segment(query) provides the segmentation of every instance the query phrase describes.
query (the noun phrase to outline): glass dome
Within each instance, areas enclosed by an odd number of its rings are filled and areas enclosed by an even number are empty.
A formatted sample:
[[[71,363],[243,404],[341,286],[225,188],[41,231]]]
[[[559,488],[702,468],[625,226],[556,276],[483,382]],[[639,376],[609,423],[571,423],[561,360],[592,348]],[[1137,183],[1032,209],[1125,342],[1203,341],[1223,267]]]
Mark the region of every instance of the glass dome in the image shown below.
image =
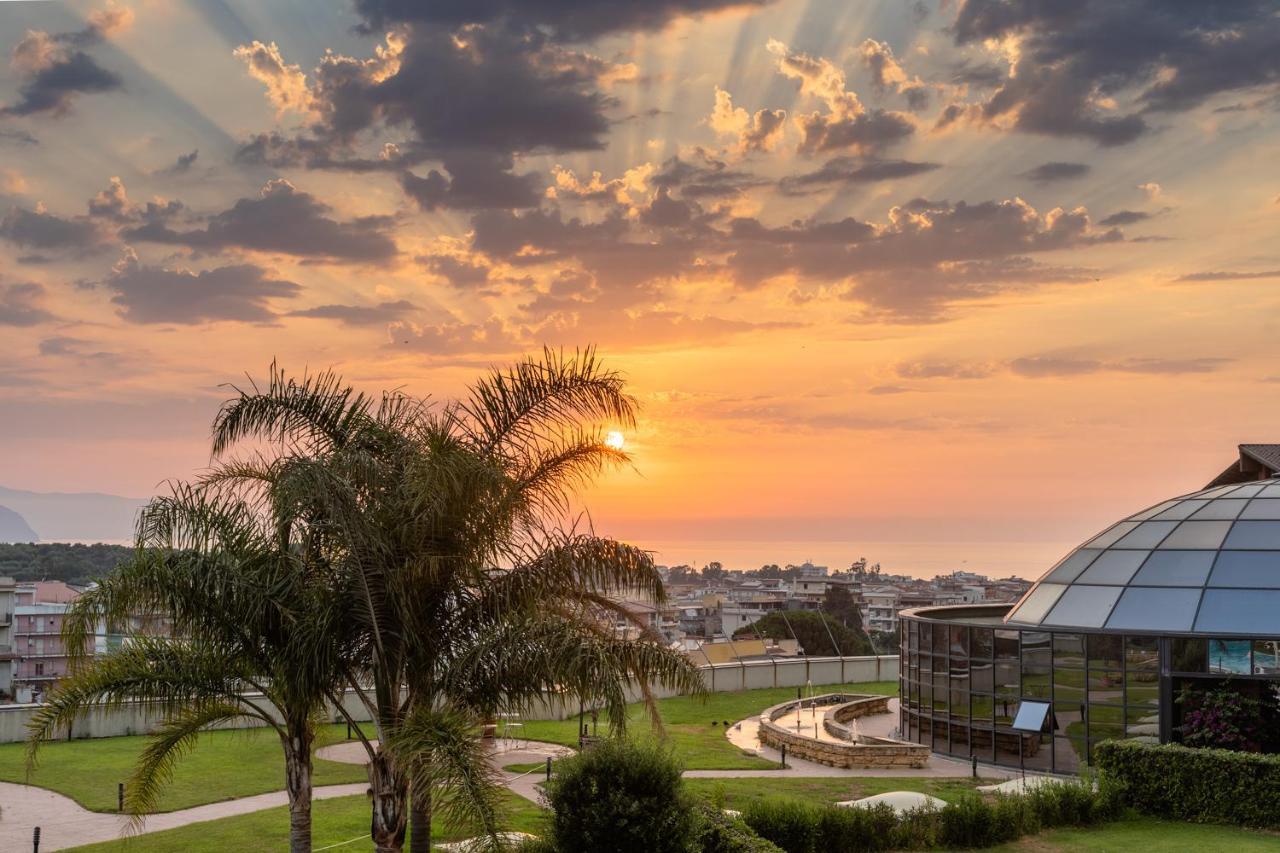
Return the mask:
[[[1040,578],[1004,619],[1008,623],[1027,626],[1132,632],[1280,635],[1280,479],[1214,487],[1163,502],[1122,520],[1077,548]]]

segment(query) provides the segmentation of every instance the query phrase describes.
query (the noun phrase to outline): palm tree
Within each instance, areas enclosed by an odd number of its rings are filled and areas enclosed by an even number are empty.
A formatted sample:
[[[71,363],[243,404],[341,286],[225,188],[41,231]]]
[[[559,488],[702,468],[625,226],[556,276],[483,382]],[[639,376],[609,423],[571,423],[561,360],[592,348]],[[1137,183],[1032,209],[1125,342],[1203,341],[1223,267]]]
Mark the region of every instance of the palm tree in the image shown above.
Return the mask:
[[[433,809],[470,821],[492,836],[497,824],[491,774],[474,742],[474,722],[500,710],[529,709],[553,694],[604,707],[614,731],[622,731],[631,684],[653,707],[648,685],[661,683],[692,692],[703,686],[688,660],[654,642],[618,639],[605,618],[633,618],[613,598],[628,594],[663,601],[664,589],[649,554],[566,524],[575,489],[628,457],[603,442],[605,426],[631,426],[636,408],[619,375],[602,367],[591,350],[567,356],[547,350],[541,357],[488,373],[458,402],[436,408],[401,394],[385,394],[380,402],[355,392],[330,372],[294,381],[273,365],[269,385],[240,390],[214,421],[214,453],[221,455],[246,439],[274,452],[238,466],[244,500],[261,500],[265,488],[280,488],[281,477],[263,477],[263,470],[287,471],[289,493],[312,496],[305,511],[351,596],[348,617],[356,642],[344,676],[375,722],[379,743],[366,740],[373,804],[372,835],[378,851],[400,850],[409,819],[413,850],[427,850]]]
[[[340,611],[331,606],[331,575],[306,531],[284,506],[267,515],[213,488],[177,485],[171,495],[153,500],[140,515],[137,553],[74,602],[63,632],[69,649],[81,658],[30,722],[29,762],[34,764],[40,744],[92,710],[137,701],[163,714],[163,722],[150,737],[127,786],[126,809],[138,819],[155,809],[160,792],[180,757],[195,746],[199,733],[220,724],[247,721],[272,728],[279,737],[285,759],[285,784],[290,804],[290,849],[296,853],[310,852],[313,721],[339,686]],[[137,636],[106,656],[83,659],[97,625],[122,626],[139,619],[159,620],[169,630],[166,636]]]

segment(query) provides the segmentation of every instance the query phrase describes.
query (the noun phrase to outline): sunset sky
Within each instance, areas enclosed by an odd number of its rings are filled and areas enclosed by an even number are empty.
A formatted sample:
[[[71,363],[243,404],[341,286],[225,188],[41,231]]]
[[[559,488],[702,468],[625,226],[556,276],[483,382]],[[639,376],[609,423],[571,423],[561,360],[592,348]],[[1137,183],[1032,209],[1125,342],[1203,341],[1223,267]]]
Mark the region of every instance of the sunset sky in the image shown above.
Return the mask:
[[[1280,441],[1280,25],[1274,0],[919,1],[507,0],[291,2],[127,0],[116,3],[0,2],[0,485],[143,496],[207,464],[208,423],[229,382],[264,373],[273,357],[292,370],[333,366],[358,386],[449,398],[482,368],[548,346],[596,345],[643,402],[643,422],[625,436],[636,470],[613,473],[585,498],[597,528],[686,560],[732,553],[735,568],[771,560],[882,558],[868,543],[927,543],[979,570],[998,563],[1034,576],[1072,543],[1138,507],[1202,486],[1233,458],[1235,443]]]

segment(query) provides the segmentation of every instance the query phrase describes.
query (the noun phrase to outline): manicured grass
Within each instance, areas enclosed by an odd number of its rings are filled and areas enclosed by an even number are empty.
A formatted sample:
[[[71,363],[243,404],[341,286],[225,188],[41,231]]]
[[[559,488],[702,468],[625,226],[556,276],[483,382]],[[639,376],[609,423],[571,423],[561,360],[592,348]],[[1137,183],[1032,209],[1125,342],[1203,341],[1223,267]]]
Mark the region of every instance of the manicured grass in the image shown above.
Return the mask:
[[[163,789],[158,810],[171,811],[202,804],[284,789],[283,757],[277,734],[267,729],[213,731],[201,736],[195,748],[178,761],[172,780]],[[25,767],[25,744],[0,744],[0,780],[35,785],[69,796],[89,810],[113,812],[117,809],[117,784],[128,780],[147,739],[143,736],[121,737],[52,742],[40,747],[37,768],[28,776]],[[368,778],[363,766],[316,760],[314,770],[315,786],[363,781]],[[335,742],[345,737],[345,726],[327,726],[321,733],[320,744]]]
[[[1209,853],[1213,851],[1230,851],[1234,853],[1271,853],[1280,849],[1280,834],[1242,829],[1237,827],[1183,823],[1137,816],[1091,828],[1067,828],[1050,830],[992,850],[992,853],[1056,853],[1060,851],[1075,853],[1119,853],[1123,851],[1159,851],[1163,853]]]
[[[950,779],[907,777],[848,777],[832,778],[815,777],[811,778],[723,778],[686,778],[684,782],[687,789],[696,794],[717,801],[723,800],[725,807],[741,810],[751,803],[771,799],[793,799],[811,803],[832,803],[862,798],[892,791],[917,791],[949,801],[979,785],[989,784],[994,780]]]
[[[545,762],[530,762],[528,763],[516,763],[504,765],[502,769],[511,773],[526,773],[541,770],[545,770]]]
[[[729,742],[724,733],[725,720],[731,725],[768,707],[796,697],[796,688],[769,688],[735,693],[713,693],[704,698],[678,697],[659,700],[658,705],[668,741],[687,769],[773,769],[776,764],[744,752]],[[576,746],[578,719],[574,717],[564,721],[524,721],[523,736],[529,739]],[[894,695],[897,691],[897,682],[882,681],[853,684],[813,686],[812,692],[816,694],[842,691]],[[638,736],[648,736],[652,731],[645,708],[639,704],[629,707],[628,726]],[[603,735],[606,724],[602,718],[599,723]]]
[[[286,806],[228,818],[188,825],[184,827],[71,849],[80,853],[166,853],[179,850],[183,853],[225,853],[235,851],[287,851],[289,819]],[[338,849],[355,851],[371,849],[368,839],[370,805],[363,795],[316,801],[313,806],[313,845],[317,848],[358,838],[364,839]],[[507,830],[543,835],[545,816],[538,806],[517,795],[508,793],[506,799],[508,805],[506,825]],[[446,832],[438,826],[433,826],[432,841],[451,841],[472,836],[472,832]]]

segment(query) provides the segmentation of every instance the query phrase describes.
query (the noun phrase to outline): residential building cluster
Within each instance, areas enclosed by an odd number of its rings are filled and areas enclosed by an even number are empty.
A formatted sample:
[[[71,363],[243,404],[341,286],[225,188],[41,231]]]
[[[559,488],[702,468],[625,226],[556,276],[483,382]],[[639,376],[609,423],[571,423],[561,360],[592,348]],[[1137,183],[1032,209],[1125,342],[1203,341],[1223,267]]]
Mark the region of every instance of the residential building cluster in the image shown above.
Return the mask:
[[[660,567],[668,590],[668,601],[660,607],[648,602],[624,601],[629,618],[618,617],[616,627],[619,632],[633,637],[642,626],[671,645],[681,645],[695,658],[716,660],[805,653],[794,641],[757,641],[761,647],[731,640],[737,631],[776,611],[819,610],[833,586],[847,591],[859,609],[864,630],[890,654],[897,652],[898,611],[912,607],[1018,601],[1031,582],[1015,577],[992,579],[970,571],[957,571],[928,580],[886,573],[860,559],[847,570],[833,572],[827,567],[807,562],[797,566],[771,567],[756,571],[724,570],[714,563],[712,572],[690,572],[687,567]]]
[[[73,654],[61,635],[71,605],[83,590],[59,581],[45,581],[16,583],[12,578],[0,577],[0,702],[37,702],[68,673]],[[129,635],[144,632],[144,620],[131,618],[129,626],[113,626],[110,632],[104,622],[97,625],[92,636],[86,640],[85,652],[90,656],[104,653],[121,645]]]

